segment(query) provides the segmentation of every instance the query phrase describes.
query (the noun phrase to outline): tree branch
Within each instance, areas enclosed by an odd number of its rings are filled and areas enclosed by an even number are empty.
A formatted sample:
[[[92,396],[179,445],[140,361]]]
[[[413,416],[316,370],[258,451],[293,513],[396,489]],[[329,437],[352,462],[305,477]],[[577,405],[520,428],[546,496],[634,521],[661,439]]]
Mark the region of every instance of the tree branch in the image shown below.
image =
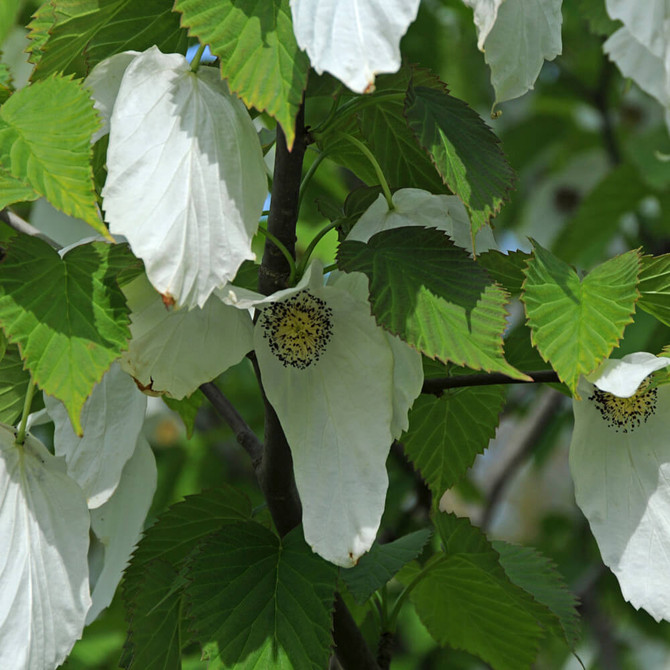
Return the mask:
[[[561,382],[556,372],[552,370],[542,370],[544,371],[526,372],[523,373],[532,378],[532,381],[527,381],[511,378],[501,373],[481,373],[448,377],[434,378],[425,380],[422,388],[422,393],[427,394],[440,395],[445,389],[477,386],[503,384],[555,383]]]
[[[62,246],[40,231],[8,208],[0,209],[0,220],[4,222],[19,233],[37,237],[44,241],[57,250],[61,250]]]
[[[230,401],[212,381],[201,385],[200,389],[210,402],[215,409],[228,424],[233,431],[237,441],[245,450],[251,458],[253,467],[256,472],[262,460],[263,450],[263,445]]]

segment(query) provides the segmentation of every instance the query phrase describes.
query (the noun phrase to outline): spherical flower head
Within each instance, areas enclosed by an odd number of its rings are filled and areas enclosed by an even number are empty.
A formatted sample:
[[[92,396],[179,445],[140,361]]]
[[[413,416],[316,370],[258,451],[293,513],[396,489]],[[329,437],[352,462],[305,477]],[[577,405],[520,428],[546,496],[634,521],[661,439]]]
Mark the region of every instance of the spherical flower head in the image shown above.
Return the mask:
[[[598,370],[580,381],[578,388],[580,398],[573,401],[575,424],[570,450],[570,465],[577,503],[589,522],[605,563],[618,578],[624,598],[638,608],[643,608],[657,620],[670,618],[670,386],[656,384],[651,374],[670,365],[670,359],[639,352],[620,359],[605,361]]]

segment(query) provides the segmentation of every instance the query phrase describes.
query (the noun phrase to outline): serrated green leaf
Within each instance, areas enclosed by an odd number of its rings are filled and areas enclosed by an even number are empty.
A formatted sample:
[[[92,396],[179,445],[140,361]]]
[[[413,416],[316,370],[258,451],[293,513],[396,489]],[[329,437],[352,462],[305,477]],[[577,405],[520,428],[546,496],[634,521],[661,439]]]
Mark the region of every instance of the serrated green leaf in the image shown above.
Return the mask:
[[[195,426],[195,420],[198,412],[205,398],[201,391],[198,390],[180,401],[163,394],[162,399],[169,408],[178,413],[184,424],[186,429],[187,436],[190,440],[193,434]]]
[[[331,619],[337,568],[314,554],[304,541],[301,527],[297,528],[281,539],[259,524],[248,522],[229,526],[206,542],[188,564],[187,576],[190,581],[185,592],[201,645],[216,642],[221,659],[226,667],[239,668],[327,668],[331,644]]]
[[[183,501],[172,506],[147,530],[135,551],[129,566],[126,570],[123,591],[124,600],[130,616],[129,636],[125,646],[126,667],[142,668],[142,664],[130,665],[130,659],[151,654],[151,631],[158,626],[164,638],[172,640],[180,628],[180,616],[178,611],[171,608],[166,612],[168,602],[173,602],[175,580],[184,560],[200,541],[228,524],[237,523],[251,517],[251,504],[244,494],[229,486],[219,488],[188,497]],[[153,579],[148,579],[154,568],[158,571]],[[136,650],[135,639],[141,647]]]
[[[440,231],[413,227],[402,227],[376,234],[366,243],[345,240],[338,251],[338,267],[346,272],[360,271],[368,276],[372,312],[380,326],[399,336],[427,356],[477,369],[501,372],[515,378],[524,379],[528,378],[506,362],[503,356],[502,333],[505,328],[507,294],[488,277],[487,273]]]
[[[30,374],[23,367],[17,345],[8,345],[0,361],[0,422],[10,425],[14,425],[21,414],[25,397],[30,381]]]
[[[505,254],[496,250],[489,250],[477,256],[477,260],[480,265],[484,267],[492,278],[499,283],[513,296],[520,294],[522,289],[522,284],[525,277],[524,272],[527,261],[532,257],[528,253],[518,250],[509,252]]]
[[[642,256],[638,287],[640,294],[639,307],[652,315],[666,325],[670,326],[670,253],[658,257]]]
[[[28,184],[12,176],[9,171],[2,163],[2,159],[0,156],[0,209],[1,209],[17,202],[32,201],[39,198],[39,194],[32,189]]]
[[[117,53],[131,49],[142,51],[154,45],[166,53],[185,53],[187,44],[186,31],[179,27],[179,16],[172,11],[172,4],[163,0],[146,0],[139,2],[132,0],[65,0],[53,8],[51,2],[45,2],[38,10],[30,26],[32,61],[37,63],[32,75],[32,80],[39,80],[57,72],[85,77],[97,63]]]
[[[381,545],[375,542],[369,552],[362,556],[355,567],[341,570],[341,576],[355,600],[360,604],[364,604],[374,592],[382,587],[406,564],[415,559],[428,540],[431,534],[430,529],[422,529],[399,538],[392,542]]]
[[[476,455],[484,451],[495,434],[506,395],[503,387],[498,386],[453,389],[443,393],[441,397],[421,396],[416,400],[409,414],[409,429],[402,439],[406,454],[418,470],[435,496],[439,496],[458,482],[474,461]]]
[[[181,642],[179,632],[180,612],[182,593],[176,589],[170,591],[166,587],[178,581],[180,576],[171,564],[157,560],[144,567],[140,575],[135,578],[141,580],[142,587],[133,603],[133,608],[129,623],[132,631],[132,639],[127,641],[120,665],[129,670],[179,670],[181,666]]]
[[[182,24],[204,44],[208,44],[212,52],[221,59],[221,74],[228,82],[229,88],[249,106],[268,113],[283,127],[289,149],[293,144],[295,133],[295,121],[305,88],[310,64],[307,55],[299,49],[294,34],[289,0],[243,0],[212,3],[205,0],[176,0],[175,10],[182,13]]]
[[[368,159],[351,143],[342,139],[342,132],[350,134],[370,148],[378,161],[391,188],[416,187],[438,194],[449,192],[424,148],[419,144],[404,115],[405,98],[410,82],[442,91],[446,88],[436,76],[426,70],[404,66],[397,74],[377,76],[375,83],[375,92],[365,96],[358,110],[354,105],[351,117],[346,121],[339,121],[316,138],[320,147],[328,153],[329,158],[353,171],[361,180],[370,185],[378,184],[378,178]]]
[[[474,233],[490,221],[491,217],[498,212],[513,185],[514,173],[500,147],[499,140],[477,114],[465,103],[444,92],[422,86],[416,86],[409,89],[405,105],[405,112],[409,126],[415,134],[420,145],[426,149],[442,178],[454,194],[458,195],[466,206],[470,214]]]
[[[7,64],[0,62],[0,106],[10,97],[14,90],[12,76]],[[2,25],[2,21],[0,17],[0,26]],[[0,44],[2,44],[2,39],[0,39]],[[3,55],[0,51],[0,57]],[[0,188],[0,194],[2,191]]]
[[[579,615],[576,609],[577,599],[568,589],[562,576],[557,570],[553,562],[532,548],[513,545],[500,541],[493,541],[492,546],[500,554],[500,563],[512,582],[532,595],[536,601],[547,608],[550,612],[538,610],[536,615],[541,623],[550,631],[564,638],[573,649],[580,636]]]
[[[91,153],[90,138],[100,124],[89,95],[80,83],[68,78],[55,76],[17,91],[0,109],[0,165],[16,179],[48,199],[50,203],[67,214],[84,220],[102,235],[110,237],[98,211],[90,162]]]
[[[577,262],[589,264],[601,259],[604,250],[614,234],[619,230],[621,217],[626,213],[635,209],[639,202],[651,191],[641,180],[636,170],[629,164],[622,164],[607,174],[582,201],[575,216],[568,222],[552,247],[556,255]]]
[[[416,585],[410,596],[420,618],[435,640],[440,644],[466,650],[480,657],[496,670],[529,670],[535,659],[540,641],[544,634],[543,628],[531,612],[534,604],[530,596],[511,582],[500,565],[498,555],[480,531],[469,524],[468,520],[440,513],[434,520],[445,545],[445,552],[435,555],[424,568],[427,574]]]
[[[639,294],[636,287],[640,264],[639,253],[634,250],[614,258],[598,266],[582,280],[571,267],[534,242],[534,257],[528,264],[522,299],[525,305],[527,320],[532,332],[532,340],[545,361],[548,361],[574,394],[581,375],[590,373],[608,356],[619,341],[627,324],[631,322]]]
[[[130,335],[128,310],[123,295],[116,282],[114,269],[122,256],[127,259],[128,251],[124,246],[95,242],[74,248],[62,260],[50,246],[38,238],[20,235],[12,240],[0,265],[0,323],[10,341],[18,345],[22,358],[38,386],[64,403],[76,432],[81,435],[80,416],[84,403],[94,386],[126,346]]]

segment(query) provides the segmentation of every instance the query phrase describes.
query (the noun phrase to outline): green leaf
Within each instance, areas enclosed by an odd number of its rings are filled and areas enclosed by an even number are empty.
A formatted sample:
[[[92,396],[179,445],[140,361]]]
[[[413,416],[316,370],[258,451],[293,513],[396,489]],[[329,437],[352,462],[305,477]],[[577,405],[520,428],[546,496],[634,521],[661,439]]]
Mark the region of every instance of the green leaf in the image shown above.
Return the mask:
[[[434,520],[445,545],[445,552],[438,554],[424,567],[425,575],[414,588],[410,597],[422,622],[438,643],[467,651],[480,657],[496,670],[529,670],[536,656],[539,643],[545,632],[532,612],[535,604],[529,595],[510,581],[500,564],[498,555],[480,531],[469,524],[468,520],[445,514],[438,514]]]
[[[0,46],[4,42],[13,27],[23,0],[3,0],[0,4]]]
[[[501,565],[512,582],[532,595],[536,601],[547,608],[550,612],[538,610],[536,614],[540,622],[550,631],[564,638],[573,649],[580,637],[580,624],[577,609],[577,599],[568,589],[562,576],[551,561],[532,548],[513,545],[500,541],[493,541],[492,546],[499,553]]]
[[[0,156],[0,209],[1,209],[17,202],[32,201],[38,198],[39,194],[28,185],[19,179],[12,176],[8,169],[2,164],[3,158]]]
[[[154,45],[165,53],[185,53],[187,45],[186,31],[179,26],[179,16],[172,11],[172,4],[163,0],[144,0],[140,3],[133,0],[68,0],[59,2],[55,10],[52,2],[48,1],[41,5],[30,25],[32,61],[37,63],[31,79],[38,80],[57,72],[85,77],[98,62],[117,53],[128,50],[142,51]]]
[[[136,581],[140,583],[142,588],[137,590],[129,623],[132,636],[126,643],[120,665],[130,670],[179,670],[181,666],[180,614],[182,594],[178,589],[169,590],[168,586],[179,582],[179,575],[169,563],[158,560],[144,567],[139,576],[135,576]]]
[[[99,125],[99,120],[89,94],[80,83],[69,78],[52,77],[15,92],[0,109],[0,166],[16,180],[47,198],[50,203],[67,214],[84,220],[102,234],[110,237],[98,211],[90,163],[91,153],[90,138]],[[22,199],[35,199],[33,195]]]
[[[651,314],[664,324],[670,326],[670,253],[655,257],[649,256],[643,256],[641,260],[642,268],[640,272],[638,289],[640,293],[639,307]]]
[[[545,361],[549,361],[561,380],[575,393],[580,375],[590,373],[608,356],[619,341],[627,324],[631,322],[639,294],[636,287],[640,264],[639,253],[634,250],[614,258],[598,266],[582,280],[571,267],[540,246],[534,241],[534,257],[528,264],[522,299],[525,305],[528,323],[532,331],[532,340]]]
[[[295,121],[307,82],[307,75],[310,64],[307,55],[299,49],[294,34],[289,0],[225,0],[215,3],[204,0],[176,0],[175,9],[183,14],[182,24],[204,44],[208,44],[212,52],[221,59],[221,76],[227,80],[231,92],[235,93],[249,106],[268,113],[280,123],[286,136],[288,147],[292,147],[295,135]]]
[[[14,425],[21,415],[25,397],[30,381],[30,374],[24,368],[17,345],[8,345],[0,361],[0,422],[9,425]]]
[[[314,554],[304,541],[301,527],[297,528],[281,539],[259,524],[249,522],[229,526],[206,542],[188,564],[186,596],[190,604],[189,612],[201,644],[215,642],[225,667],[246,668],[325,668],[328,664],[331,642],[331,616],[337,572],[337,568]]]
[[[0,323],[10,341],[18,345],[22,358],[38,386],[64,403],[76,432],[81,435],[80,413],[93,387],[126,346],[130,333],[128,328],[129,316],[124,297],[116,282],[116,270],[122,258],[129,258],[126,246],[95,242],[76,247],[62,259],[48,244],[37,238],[20,235],[12,240],[0,265]]]
[[[229,486],[223,487],[188,497],[183,501],[172,506],[147,530],[135,551],[129,566],[126,570],[123,591],[124,600],[130,616],[129,636],[126,642],[125,655],[126,659],[150,658],[154,648],[152,641],[152,630],[160,631],[162,640],[173,640],[177,637],[181,622],[179,611],[172,606],[176,597],[173,593],[179,571],[183,566],[184,560],[201,540],[229,524],[249,519],[251,515],[251,504],[244,494]],[[144,668],[140,662],[125,667]],[[172,646],[165,653],[172,653]],[[168,664],[160,667],[174,667]]]
[[[478,115],[466,103],[451,96],[446,92],[420,86],[408,90],[405,108],[408,124],[415,134],[419,143],[427,150],[443,180],[455,194],[459,196],[469,210],[474,234],[493,217],[499,211],[513,185],[514,174],[501,149],[498,139]]]
[[[578,3],[579,10],[582,16],[587,22],[592,33],[599,36],[608,37],[619,28],[623,25],[620,21],[611,19],[608,14],[604,3],[600,0],[579,0]]]
[[[496,250],[490,250],[477,256],[477,260],[480,265],[484,267],[492,278],[503,286],[511,295],[515,296],[520,294],[522,289],[522,284],[525,277],[524,272],[527,262],[532,257],[528,253],[518,250],[509,252],[504,254]]]
[[[416,400],[409,414],[409,429],[402,439],[406,454],[421,474],[433,493],[438,496],[458,482],[472,464],[477,454],[483,453],[494,436],[506,395],[503,386],[483,386],[448,390],[439,397],[423,395]]]
[[[463,249],[456,247],[448,237],[438,230],[413,227],[402,227],[376,234],[368,242],[346,241],[341,244],[338,254],[338,267],[346,272],[363,271],[368,277],[372,312],[380,326],[399,336],[427,356],[477,369],[501,372],[515,378],[526,379],[524,375],[507,363],[503,357],[502,334],[505,328],[507,295]]]
[[[14,91],[11,74],[8,66],[4,63],[0,62],[0,105],[2,105],[10,96]],[[2,25],[2,21],[0,18],[0,26]],[[2,44],[2,39],[0,39],[0,44]],[[0,57],[3,55],[0,51]],[[0,13],[2,10],[0,7]],[[2,191],[0,188],[0,194]]]
[[[162,399],[169,408],[178,413],[185,426],[188,439],[192,437],[194,431],[196,416],[205,398],[200,390],[197,390],[189,396],[179,400],[163,395]]]
[[[566,225],[553,246],[554,254],[586,265],[602,259],[603,253],[612,237],[619,230],[621,217],[626,213],[634,210],[640,201],[650,193],[650,188],[643,184],[636,170],[629,164],[622,164],[607,174],[582,201],[576,215]]]
[[[341,570],[341,576],[355,600],[360,604],[364,604],[374,592],[381,588],[405,565],[417,557],[432,533],[429,529],[422,529],[401,537],[392,542],[381,545],[375,542],[369,552],[363,555],[355,567]]]

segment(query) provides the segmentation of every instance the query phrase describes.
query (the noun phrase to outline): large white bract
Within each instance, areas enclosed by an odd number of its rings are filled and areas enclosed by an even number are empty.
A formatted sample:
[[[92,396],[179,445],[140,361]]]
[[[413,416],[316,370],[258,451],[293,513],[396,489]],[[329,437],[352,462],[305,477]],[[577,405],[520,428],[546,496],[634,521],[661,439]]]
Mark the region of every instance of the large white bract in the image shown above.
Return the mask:
[[[99,92],[98,107],[104,110],[112,105],[107,163],[108,173],[103,193],[103,207],[112,233],[126,236],[136,256],[143,259],[149,280],[159,292],[185,307],[203,306],[212,292],[234,278],[244,259],[254,259],[251,244],[267,193],[267,180],[260,143],[244,104],[228,92],[216,69],[203,67],[193,74],[185,57],[178,54],[164,54],[153,46],[127,63],[118,57],[116,64],[123,77],[114,98],[114,85],[102,93],[96,76],[92,78],[93,93]]]
[[[280,420],[292,452],[296,483],[302,504],[305,539],[316,552],[335,564],[350,568],[370,548],[376,536],[384,507],[388,480],[385,465],[391,443],[407,425],[407,412],[420,391],[423,378],[420,354],[379,328],[370,314],[365,276],[353,281],[346,277],[324,286],[321,263],[314,261],[296,286],[265,297],[231,287],[224,299],[242,309],[253,307],[261,310],[254,332],[255,349],[265,391]]]
[[[624,598],[637,608],[643,608],[657,620],[670,619],[670,439],[670,385],[651,386],[649,374],[670,365],[670,359],[641,352],[616,360],[606,361],[596,373],[580,380],[578,390],[581,400],[573,400],[575,424],[570,451],[570,465],[577,503],[588,520],[601,552],[603,561],[617,576]]]
[[[0,423],[0,668],[32,669],[55,668],[65,660],[76,640],[81,637],[86,615],[91,603],[89,592],[87,553],[89,542],[89,514],[83,492],[75,482],[65,474],[65,460],[54,456],[35,438],[28,434],[24,445],[15,445],[15,430]]]
[[[375,74],[395,72],[401,67],[400,40],[416,17],[420,0],[290,0],[294,29],[297,42],[301,49],[306,50],[314,69],[319,73],[326,71],[331,73],[355,92],[361,93],[373,90]]]

